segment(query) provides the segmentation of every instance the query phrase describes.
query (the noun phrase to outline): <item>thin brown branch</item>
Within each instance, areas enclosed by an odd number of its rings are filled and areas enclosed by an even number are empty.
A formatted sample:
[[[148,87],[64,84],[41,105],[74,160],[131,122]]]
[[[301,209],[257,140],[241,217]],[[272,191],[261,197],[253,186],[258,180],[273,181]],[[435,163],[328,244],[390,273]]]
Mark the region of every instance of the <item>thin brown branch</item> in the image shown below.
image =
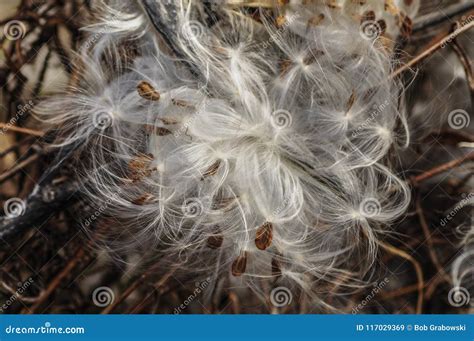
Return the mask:
[[[46,289],[46,290],[42,291],[38,298],[37,302],[30,308],[26,309],[25,313],[30,314],[35,313],[38,309],[46,300],[57,288],[61,283],[77,265],[81,259],[85,254],[84,247],[79,247],[79,248],[63,270],[56,276],[55,276]]]
[[[11,125],[4,123],[0,123],[0,129],[5,129],[5,132],[15,132],[30,135],[39,137],[43,137],[45,134],[44,132],[27,128],[20,127]]]
[[[424,172],[422,174],[412,177],[410,181],[415,186],[424,181],[444,172],[454,168],[466,162],[473,161],[474,159],[474,152],[470,152],[462,157],[440,165]]]
[[[0,183],[2,183],[12,177],[24,168],[36,161],[39,157],[40,156],[38,153],[34,153],[36,154],[33,154],[10,169],[0,174]]]
[[[147,277],[149,273],[144,273],[137,279],[124,291],[120,297],[111,304],[102,310],[101,314],[108,314],[121,303],[136,289],[140,286]]]
[[[474,26],[474,21],[466,24],[460,27],[450,34],[438,41],[433,44],[421,53],[415,57],[407,63],[396,70],[389,76],[392,78],[396,77],[404,72],[410,69],[434,53],[454,40],[458,36],[464,32],[465,32]]]
[[[421,226],[428,246],[428,251],[431,259],[438,272],[443,278],[447,282],[451,284],[452,282],[450,276],[446,272],[444,268],[439,260],[435,250],[435,248],[429,228],[429,226],[425,216],[423,212],[423,209],[421,205],[421,201],[418,195],[415,200],[416,210],[419,220]]]
[[[377,242],[382,248],[391,253],[405,259],[413,264],[416,273],[417,279],[418,298],[416,308],[416,313],[421,315],[423,307],[423,297],[424,285],[423,272],[421,267],[418,261],[417,261],[410,255],[406,252],[393,246],[380,241]]]

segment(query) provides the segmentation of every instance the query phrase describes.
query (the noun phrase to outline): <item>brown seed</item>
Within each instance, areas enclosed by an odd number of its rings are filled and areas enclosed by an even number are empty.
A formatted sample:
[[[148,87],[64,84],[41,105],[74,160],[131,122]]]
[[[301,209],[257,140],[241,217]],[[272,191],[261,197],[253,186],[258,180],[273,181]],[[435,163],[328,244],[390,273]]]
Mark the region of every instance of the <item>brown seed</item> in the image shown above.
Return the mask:
[[[143,205],[150,202],[154,197],[152,194],[148,193],[144,193],[144,194],[132,200],[132,203],[136,205]]]
[[[413,23],[411,19],[407,16],[406,15],[402,15],[401,26],[400,30],[401,34],[401,36],[407,39],[411,36],[413,29]]]
[[[281,27],[286,23],[286,19],[285,16],[281,15],[279,15],[278,17],[277,15],[276,21],[276,25],[277,27]]]
[[[272,276],[276,277],[280,277],[282,273],[281,271],[281,267],[280,263],[277,259],[273,258],[271,262],[271,264]]]
[[[160,98],[160,94],[149,82],[145,81],[141,81],[137,86],[137,90],[139,95],[143,98],[150,101],[158,101]]]
[[[130,173],[130,178],[135,181],[138,181],[145,177],[150,175],[152,171],[149,166],[153,159],[153,154],[140,154],[136,156],[136,157],[129,161],[128,166]]]
[[[206,177],[215,175],[217,172],[219,168],[221,161],[219,160],[217,160],[203,173],[202,180]]]
[[[256,234],[255,243],[258,249],[263,250],[267,249],[270,246],[272,242],[273,236],[273,225],[269,222],[265,222],[263,225],[258,228]]]
[[[363,14],[361,19],[361,23],[365,23],[367,21],[374,21],[376,17],[376,16],[374,11],[368,11],[364,13]]]
[[[242,251],[240,255],[236,258],[232,264],[232,275],[237,277],[242,275],[245,272],[247,263],[247,253],[246,251]]]
[[[279,65],[280,71],[282,76],[286,74],[289,68],[292,64],[291,60],[286,59],[281,61],[280,61]]]
[[[307,29],[310,27],[314,27],[320,25],[323,20],[325,19],[325,15],[321,13],[321,14],[312,17],[308,20],[307,25]]]
[[[386,24],[385,20],[382,19],[377,21],[378,26],[381,30],[380,34],[384,34],[385,33],[387,28],[387,24]]]
[[[185,101],[177,99],[172,99],[171,102],[175,105],[181,107],[194,107],[191,104]]]
[[[145,125],[144,127],[145,131],[149,134],[154,134],[160,136],[164,136],[172,134],[172,131],[166,128],[152,125]]]
[[[346,116],[352,108],[355,101],[355,94],[353,90],[352,93],[346,105]]]
[[[171,130],[170,130],[166,128],[161,127],[157,127],[155,130],[155,134],[159,136],[164,136],[172,134]]]
[[[163,124],[167,125],[171,125],[179,123],[176,119],[168,117],[162,117],[164,118],[159,118],[159,120],[163,122]]]
[[[222,235],[211,235],[213,236],[209,236],[207,240],[207,246],[212,249],[216,249],[222,246],[223,242],[224,239]]]

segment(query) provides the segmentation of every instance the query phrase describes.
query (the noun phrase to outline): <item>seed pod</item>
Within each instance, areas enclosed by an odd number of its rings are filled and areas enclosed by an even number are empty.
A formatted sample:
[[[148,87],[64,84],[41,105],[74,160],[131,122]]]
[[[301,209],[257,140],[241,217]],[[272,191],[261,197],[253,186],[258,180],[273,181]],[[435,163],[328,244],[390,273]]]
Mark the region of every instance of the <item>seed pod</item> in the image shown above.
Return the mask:
[[[159,101],[160,97],[160,93],[148,82],[146,81],[141,81],[137,86],[137,90],[139,95],[143,98],[150,101]]]
[[[263,250],[267,249],[270,246],[272,242],[273,236],[273,225],[269,222],[265,222],[263,225],[258,228],[256,234],[255,243],[258,249]]]
[[[237,277],[242,275],[245,272],[247,263],[247,253],[246,251],[242,251],[240,255],[236,258],[232,264],[232,275]]]
[[[219,168],[221,162],[222,161],[218,160],[215,162],[203,173],[202,180],[206,177],[215,175],[217,172]]]
[[[212,249],[217,249],[222,246],[223,242],[224,239],[222,235],[211,235],[213,236],[209,236],[207,240],[207,246]]]

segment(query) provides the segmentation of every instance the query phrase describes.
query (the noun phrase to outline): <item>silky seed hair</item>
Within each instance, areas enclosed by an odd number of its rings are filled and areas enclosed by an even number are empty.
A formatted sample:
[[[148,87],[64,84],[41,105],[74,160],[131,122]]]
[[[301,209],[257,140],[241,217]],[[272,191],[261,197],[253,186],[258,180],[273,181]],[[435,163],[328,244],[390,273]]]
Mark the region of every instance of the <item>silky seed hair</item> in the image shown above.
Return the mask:
[[[400,33],[400,17],[409,15],[400,2],[358,1],[315,2],[306,6],[292,0],[281,6],[257,9],[251,17],[239,1],[228,4],[212,4],[218,20],[208,27],[204,2],[178,1],[176,16],[178,32],[173,43],[181,55],[177,57],[152,28],[142,8],[131,0],[104,4],[101,21],[86,28],[91,37],[78,59],[79,81],[69,92],[45,101],[36,107],[37,116],[58,130],[58,148],[73,146],[81,156],[76,166],[84,197],[103,212],[103,220],[114,220],[102,235],[102,246],[124,261],[131,254],[141,254],[143,264],[148,259],[158,260],[160,269],[176,268],[176,276],[211,278],[216,288],[233,286],[248,287],[268,301],[268,287],[284,284],[296,294],[302,291],[318,310],[333,309],[325,300],[334,284],[343,281],[348,290],[362,286],[371,277],[379,238],[389,231],[390,224],[404,212],[410,199],[406,183],[390,170],[389,156],[409,143],[403,107],[398,107],[403,89],[390,75],[394,66],[392,43]],[[369,20],[374,23],[374,31],[365,32],[361,24]]]

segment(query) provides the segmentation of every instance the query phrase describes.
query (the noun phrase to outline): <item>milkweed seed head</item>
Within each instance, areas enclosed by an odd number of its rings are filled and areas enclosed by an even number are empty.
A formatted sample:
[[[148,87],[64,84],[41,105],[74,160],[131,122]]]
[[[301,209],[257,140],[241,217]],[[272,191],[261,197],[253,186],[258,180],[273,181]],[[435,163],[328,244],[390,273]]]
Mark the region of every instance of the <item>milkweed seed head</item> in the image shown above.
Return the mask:
[[[392,61],[385,41],[361,34],[361,17],[376,24],[368,33],[395,39],[398,33],[394,17],[402,10],[400,6],[384,8],[381,1],[368,1],[356,9],[347,5],[351,1],[335,1],[330,7],[324,2],[305,5],[292,1],[285,2],[284,17],[272,18],[262,12],[258,21],[231,5],[214,6],[219,18],[210,28],[206,23],[202,1],[178,2],[173,25],[184,30],[169,37],[173,48],[164,46],[142,8],[133,1],[115,1],[104,7],[102,21],[86,28],[94,40],[81,53],[78,83],[67,94],[51,98],[35,108],[38,116],[59,130],[58,147],[73,146],[83,155],[75,168],[83,186],[83,194],[94,205],[104,206],[104,220],[111,216],[115,222],[104,232],[105,244],[116,252],[153,254],[162,266],[178,268],[180,272],[218,279],[226,276],[260,291],[260,283],[269,279],[282,281],[305,291],[325,310],[326,305],[315,289],[324,282],[332,282],[341,274],[353,274],[356,287],[375,261],[376,241],[387,225],[403,213],[410,198],[407,186],[385,165],[388,153],[407,143],[404,112],[398,105],[401,89],[398,82],[390,77]],[[131,238],[123,238],[123,230]]]

